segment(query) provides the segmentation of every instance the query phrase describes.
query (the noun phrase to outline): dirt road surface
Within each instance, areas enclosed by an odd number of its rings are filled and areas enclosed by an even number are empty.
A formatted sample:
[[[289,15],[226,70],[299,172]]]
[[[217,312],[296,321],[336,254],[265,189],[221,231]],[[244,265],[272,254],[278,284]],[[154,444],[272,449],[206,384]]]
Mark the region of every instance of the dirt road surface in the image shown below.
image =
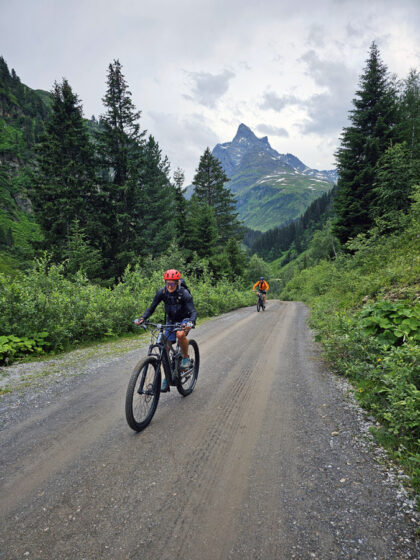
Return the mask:
[[[306,323],[307,309],[300,303],[269,301],[265,313],[249,308],[238,310],[202,324],[192,333],[201,350],[201,366],[196,390],[185,399],[175,391],[162,395],[155,417],[144,433],[136,434],[127,426],[124,415],[125,392],[132,368],[146,350],[144,346],[112,358],[95,355],[88,364],[81,361],[79,375],[47,379],[39,393],[5,396],[0,406],[3,422],[1,437],[1,506],[0,559],[94,560],[193,560],[386,559],[419,558],[420,552],[415,539],[415,513],[403,509],[403,497],[364,439],[355,407],[349,403],[339,381],[326,370]]]

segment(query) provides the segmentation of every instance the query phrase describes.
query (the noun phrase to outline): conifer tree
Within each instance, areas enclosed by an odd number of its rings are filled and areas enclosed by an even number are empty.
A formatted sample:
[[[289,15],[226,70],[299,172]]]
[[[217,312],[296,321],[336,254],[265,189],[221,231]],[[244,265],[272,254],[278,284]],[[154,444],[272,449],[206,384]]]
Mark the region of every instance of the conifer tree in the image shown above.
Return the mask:
[[[188,219],[189,233],[185,243],[188,250],[195,251],[201,258],[210,258],[214,255],[218,237],[217,230],[217,226],[213,208],[208,204],[204,202],[200,202],[197,196],[193,195],[189,203],[188,214]]]
[[[387,67],[382,63],[376,43],[372,43],[365,70],[360,79],[360,87],[353,102],[355,108],[350,113],[351,125],[343,130],[341,145],[336,154],[338,166],[339,177],[335,207],[337,216],[334,228],[334,233],[342,243],[362,232],[367,231],[373,224],[377,200],[374,192],[375,168],[378,161],[390,144],[395,135],[395,128],[397,116],[397,98],[395,88],[388,75]]]
[[[63,79],[62,84],[54,83],[53,95],[52,115],[46,126],[46,132],[38,146],[39,164],[31,197],[38,221],[43,231],[47,248],[60,257],[71,232],[71,224],[77,220],[85,232],[87,242],[94,242],[101,234],[100,218],[98,216],[99,196],[95,178],[93,151],[82,117],[82,108],[77,96],[72,90],[67,80]]]
[[[241,238],[242,232],[241,225],[237,217],[235,198],[230,189],[224,185],[229,180],[225,173],[219,160],[212,155],[209,148],[206,149],[200,160],[199,165],[192,183],[194,186],[194,194],[199,202],[205,203],[212,207],[214,212],[219,240],[219,244],[223,245],[231,237]]]
[[[138,148],[141,143],[145,132],[140,132],[140,126],[138,122],[141,112],[136,110],[131,98],[131,94],[126,83],[119,60],[109,64],[107,82],[107,91],[102,100],[105,106],[106,112],[99,118],[100,129],[97,135],[97,147],[100,157],[100,163],[105,172],[109,174],[109,179],[114,185],[121,186],[134,174],[136,174],[139,152]]]
[[[185,175],[182,169],[177,168],[173,176],[173,180],[175,191],[175,201],[176,223],[176,233],[178,242],[180,246],[184,246],[187,230],[186,211],[187,213],[187,202],[182,191],[182,187],[185,180]]]
[[[155,256],[163,252],[176,237],[176,213],[175,190],[170,182],[169,176],[170,168],[168,158],[163,156],[160,147],[151,134],[143,149],[142,172],[138,193],[140,195],[137,200],[138,206],[138,216],[143,228],[143,237],[139,250],[139,254],[149,254]]]
[[[115,60],[108,66],[107,91],[102,100],[105,106],[105,112],[100,118],[98,131],[96,135],[99,167],[104,181],[103,189],[105,194],[106,206],[104,224],[107,230],[105,251],[107,266],[107,274],[111,277],[119,277],[124,269],[136,256],[136,248],[140,245],[137,237],[141,235],[141,226],[138,222],[139,208],[142,204],[139,184],[141,176],[142,158],[145,131],[141,132],[139,122],[140,112],[135,109],[119,60]]]
[[[398,131],[399,131],[401,140],[406,142],[410,156],[410,161],[415,159],[420,160],[420,76],[419,72],[415,70],[411,70],[408,77],[405,81],[403,90],[400,101],[400,107]]]
[[[399,221],[397,214],[401,212],[407,213],[411,203],[410,196],[413,187],[420,179],[420,161],[411,158],[412,152],[404,142],[389,147],[377,163],[376,174],[375,191],[377,195],[378,203],[375,216],[387,220],[389,223],[387,227],[391,229],[395,228]]]

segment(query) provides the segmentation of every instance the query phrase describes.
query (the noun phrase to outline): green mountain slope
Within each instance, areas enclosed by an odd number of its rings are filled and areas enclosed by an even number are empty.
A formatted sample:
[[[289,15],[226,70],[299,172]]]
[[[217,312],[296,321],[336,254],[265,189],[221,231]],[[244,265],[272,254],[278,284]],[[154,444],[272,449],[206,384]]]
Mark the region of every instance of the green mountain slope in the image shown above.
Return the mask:
[[[50,93],[43,91],[35,91],[22,83],[14,70],[10,71],[4,59],[0,56],[0,271],[10,272],[23,266],[30,261],[34,254],[33,243],[40,240],[40,229],[35,220],[31,211],[31,204],[27,193],[31,183],[31,173],[36,163],[35,145],[44,131],[44,124],[50,112]]]

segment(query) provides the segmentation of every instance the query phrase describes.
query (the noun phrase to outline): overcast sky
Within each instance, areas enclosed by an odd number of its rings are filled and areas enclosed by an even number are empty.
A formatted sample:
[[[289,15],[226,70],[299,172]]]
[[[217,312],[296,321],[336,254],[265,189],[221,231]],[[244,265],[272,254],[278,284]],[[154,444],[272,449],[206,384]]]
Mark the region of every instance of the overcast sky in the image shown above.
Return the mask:
[[[411,67],[420,70],[420,0],[0,0],[0,53],[25,84],[35,89],[51,90],[53,83],[65,77],[81,100],[86,118],[103,113],[102,98],[105,92],[107,68],[112,60],[119,58],[136,107],[142,112],[140,125],[154,136],[171,162],[172,172],[179,166],[186,172],[186,184],[190,183],[205,147],[232,140],[240,123],[245,123],[260,137],[267,135],[272,146],[281,153],[291,152],[312,168],[329,169],[335,167],[334,154],[368,55],[370,42],[377,41],[384,62],[391,72],[405,80]]]

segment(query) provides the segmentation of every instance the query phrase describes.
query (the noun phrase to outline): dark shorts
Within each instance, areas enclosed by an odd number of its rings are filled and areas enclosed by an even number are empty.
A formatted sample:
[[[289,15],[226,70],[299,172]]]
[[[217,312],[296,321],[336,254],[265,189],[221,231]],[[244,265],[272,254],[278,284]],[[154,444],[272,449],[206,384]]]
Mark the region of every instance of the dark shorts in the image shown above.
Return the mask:
[[[177,331],[171,328],[167,328],[164,333],[168,340],[172,343],[174,343],[176,340],[176,333]],[[190,319],[186,318],[188,319],[184,319],[179,323],[182,325],[186,324],[186,323],[190,322]],[[174,323],[169,323],[168,321],[168,324],[176,324]]]
[[[266,294],[266,291],[262,290],[257,290],[260,292],[258,293],[265,294]]]

